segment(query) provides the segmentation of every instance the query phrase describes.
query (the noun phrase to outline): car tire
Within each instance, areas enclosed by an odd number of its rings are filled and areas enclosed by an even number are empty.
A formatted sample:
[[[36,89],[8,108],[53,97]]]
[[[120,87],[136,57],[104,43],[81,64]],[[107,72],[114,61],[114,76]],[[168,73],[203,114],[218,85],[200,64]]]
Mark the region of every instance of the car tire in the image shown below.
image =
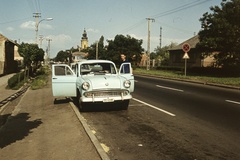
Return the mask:
[[[86,104],[85,103],[81,101],[80,93],[78,91],[77,98],[77,103],[79,104],[77,104],[80,111],[82,112],[86,111],[86,106],[85,108]]]
[[[124,110],[128,110],[129,102],[129,100],[124,100],[121,105],[121,108]]]
[[[86,106],[84,102],[80,102],[79,100],[79,109],[81,112],[85,112],[86,111],[86,107],[84,106]]]

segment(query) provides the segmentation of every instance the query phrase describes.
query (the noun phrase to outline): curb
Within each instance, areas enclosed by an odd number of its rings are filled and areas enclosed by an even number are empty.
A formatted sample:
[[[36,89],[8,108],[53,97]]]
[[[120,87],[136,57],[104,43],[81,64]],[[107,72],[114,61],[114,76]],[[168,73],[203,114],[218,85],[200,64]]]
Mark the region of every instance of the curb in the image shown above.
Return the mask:
[[[69,102],[71,106],[71,107],[75,113],[77,117],[81,123],[83,125],[84,129],[89,137],[91,141],[95,147],[98,153],[102,160],[110,160],[110,159],[100,144],[100,143],[96,137],[92,132],[85,120],[83,116],[80,113],[78,109],[73,103],[74,102]]]

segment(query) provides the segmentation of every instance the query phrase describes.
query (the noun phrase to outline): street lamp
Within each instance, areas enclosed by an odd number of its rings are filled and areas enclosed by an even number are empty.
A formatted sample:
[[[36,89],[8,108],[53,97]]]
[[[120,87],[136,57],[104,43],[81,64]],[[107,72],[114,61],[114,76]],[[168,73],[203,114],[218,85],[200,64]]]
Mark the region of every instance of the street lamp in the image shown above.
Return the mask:
[[[47,19],[43,19],[38,22],[38,19],[36,19],[36,26],[35,24],[36,30],[35,28],[36,33],[36,37],[35,38],[37,46],[38,44],[38,29],[40,22],[45,21],[43,20],[50,21],[54,19],[52,18],[45,18]]]

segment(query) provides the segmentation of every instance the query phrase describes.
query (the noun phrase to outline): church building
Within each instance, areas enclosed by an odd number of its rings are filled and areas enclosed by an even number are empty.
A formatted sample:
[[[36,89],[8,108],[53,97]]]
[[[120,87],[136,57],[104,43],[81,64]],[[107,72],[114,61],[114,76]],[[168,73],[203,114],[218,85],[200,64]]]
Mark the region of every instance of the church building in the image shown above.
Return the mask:
[[[72,53],[72,62],[75,63],[83,60],[87,58],[86,57],[88,56],[88,53],[86,52],[81,51],[88,48],[88,39],[86,30],[84,28],[84,31],[82,35],[81,42],[80,46],[78,46],[78,51]]]
[[[87,49],[88,47],[88,39],[87,34],[85,28],[84,31],[82,35],[81,44],[81,51],[83,49]]]

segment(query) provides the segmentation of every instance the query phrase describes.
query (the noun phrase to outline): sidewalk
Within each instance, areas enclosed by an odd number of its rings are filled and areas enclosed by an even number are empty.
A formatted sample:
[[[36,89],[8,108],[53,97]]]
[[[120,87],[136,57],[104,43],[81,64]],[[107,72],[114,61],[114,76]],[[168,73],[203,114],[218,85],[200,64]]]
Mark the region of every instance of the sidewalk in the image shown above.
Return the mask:
[[[54,99],[51,92],[51,85],[49,84],[45,88],[37,90],[29,90],[25,92],[22,98],[6,122],[5,125],[0,128],[0,154],[2,160],[16,159],[33,160],[43,160],[47,159],[70,160],[96,160],[101,159],[100,156],[76,115],[67,100],[64,99],[57,102],[59,104],[53,104]],[[7,116],[8,113],[2,113],[1,116]]]
[[[13,74],[6,75],[2,77],[0,77],[0,101],[4,100],[10,96],[17,92],[17,90],[6,89],[7,85],[8,79],[14,75],[15,73]]]

